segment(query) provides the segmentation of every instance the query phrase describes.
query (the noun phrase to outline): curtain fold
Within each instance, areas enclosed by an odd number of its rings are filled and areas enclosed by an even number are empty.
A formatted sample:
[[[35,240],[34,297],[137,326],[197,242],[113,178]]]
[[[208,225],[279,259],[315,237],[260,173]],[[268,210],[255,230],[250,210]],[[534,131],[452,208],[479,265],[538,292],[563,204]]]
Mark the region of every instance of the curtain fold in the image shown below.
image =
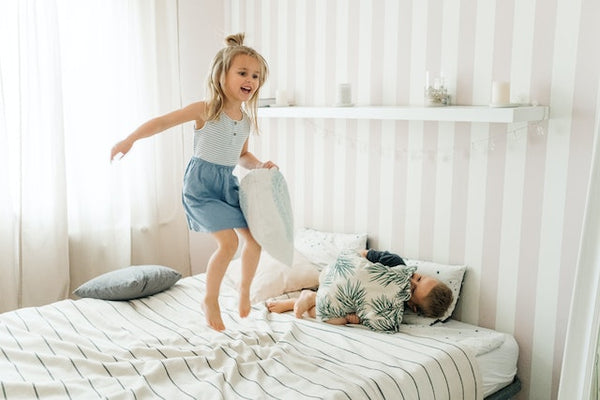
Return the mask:
[[[0,3],[0,221],[0,311],[49,303],[67,297],[74,288],[99,274],[130,265],[149,263],[167,265],[189,275],[188,233],[180,200],[181,181],[185,164],[183,128],[179,127],[138,143],[125,159],[112,165],[109,161],[110,148],[148,118],[180,107],[178,64],[177,2],[136,0],[91,0],[83,2],[72,0],[10,0]]]

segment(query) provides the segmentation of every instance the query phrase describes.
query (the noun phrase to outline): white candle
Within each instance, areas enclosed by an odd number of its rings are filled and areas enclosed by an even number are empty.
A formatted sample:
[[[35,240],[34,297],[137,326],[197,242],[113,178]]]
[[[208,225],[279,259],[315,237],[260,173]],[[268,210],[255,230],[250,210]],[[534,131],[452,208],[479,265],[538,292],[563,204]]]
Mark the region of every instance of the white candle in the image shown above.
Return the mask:
[[[492,105],[505,105],[510,104],[510,82],[506,82],[494,81],[492,85],[492,92],[491,101]]]
[[[286,90],[282,89],[277,89],[276,92],[276,105],[279,106],[288,106],[289,104]]]
[[[352,102],[351,97],[351,85],[348,83],[340,83],[337,88],[336,99],[336,105],[340,106],[344,106],[351,105]]]

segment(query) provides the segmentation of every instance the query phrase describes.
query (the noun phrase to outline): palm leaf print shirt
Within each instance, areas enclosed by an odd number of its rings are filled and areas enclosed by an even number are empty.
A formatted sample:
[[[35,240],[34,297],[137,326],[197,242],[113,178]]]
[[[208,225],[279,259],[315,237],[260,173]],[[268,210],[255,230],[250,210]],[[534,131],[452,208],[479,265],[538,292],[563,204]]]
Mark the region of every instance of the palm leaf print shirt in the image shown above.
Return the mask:
[[[345,251],[340,254],[335,262],[324,269],[321,274],[316,301],[316,310],[317,318],[323,321],[335,318],[341,318],[353,313],[357,314],[362,324],[376,331],[398,332],[403,317],[404,307],[404,302],[410,299],[410,278],[417,268],[404,265],[389,267],[379,263],[373,263],[353,251]]]

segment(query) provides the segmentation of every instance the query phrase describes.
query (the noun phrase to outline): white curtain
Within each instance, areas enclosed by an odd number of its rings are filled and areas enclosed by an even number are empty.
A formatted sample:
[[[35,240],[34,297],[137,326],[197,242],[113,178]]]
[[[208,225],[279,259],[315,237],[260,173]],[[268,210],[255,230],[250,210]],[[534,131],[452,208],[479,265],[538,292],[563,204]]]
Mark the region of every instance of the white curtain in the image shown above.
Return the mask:
[[[151,117],[180,107],[177,2],[169,0],[3,0],[0,4],[0,274],[0,311],[49,303],[69,296],[72,290],[85,281],[102,273],[129,265],[149,263],[168,265],[188,275],[190,267],[188,233],[180,200],[181,181],[186,161],[183,128],[179,127],[139,143],[124,160],[109,164],[109,152],[113,144]]]
[[[597,381],[599,374],[598,358],[600,342],[600,191],[600,81],[595,83],[597,88],[596,119],[593,154],[584,224],[579,252],[579,257],[575,273],[574,287],[569,317],[558,396],[558,400],[579,399],[598,399],[597,388],[593,386]]]

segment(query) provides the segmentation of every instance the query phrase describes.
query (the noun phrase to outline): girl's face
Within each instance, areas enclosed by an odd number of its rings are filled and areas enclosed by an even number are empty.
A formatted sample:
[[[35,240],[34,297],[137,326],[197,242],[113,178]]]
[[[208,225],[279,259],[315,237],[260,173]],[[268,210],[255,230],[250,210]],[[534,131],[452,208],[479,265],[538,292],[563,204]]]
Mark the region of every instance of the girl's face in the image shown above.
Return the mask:
[[[223,89],[228,100],[236,102],[244,102],[250,100],[254,95],[260,86],[260,65],[257,59],[245,54],[238,54],[232,61],[231,65],[225,76],[225,80]]]

